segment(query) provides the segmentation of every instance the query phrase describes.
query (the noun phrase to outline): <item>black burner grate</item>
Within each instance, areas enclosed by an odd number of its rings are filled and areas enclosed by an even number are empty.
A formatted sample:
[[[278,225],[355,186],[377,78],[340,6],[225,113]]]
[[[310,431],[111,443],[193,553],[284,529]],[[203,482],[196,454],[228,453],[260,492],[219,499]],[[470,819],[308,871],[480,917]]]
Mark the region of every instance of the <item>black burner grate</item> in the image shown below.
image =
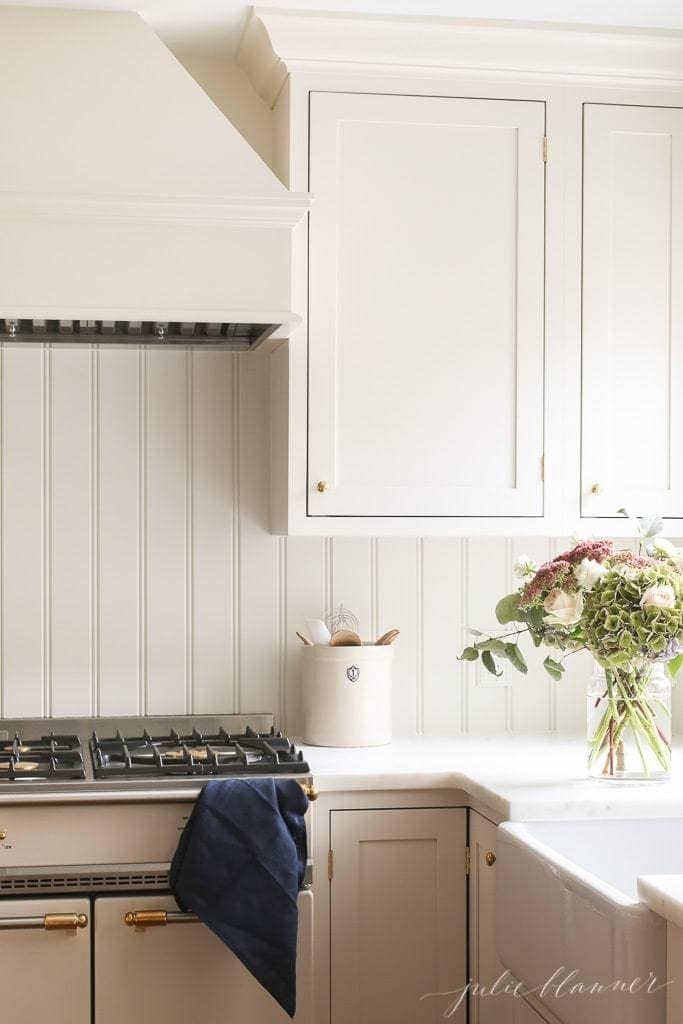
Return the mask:
[[[58,735],[51,733],[38,739],[24,740],[16,734],[14,739],[0,741],[0,782],[7,782],[85,779],[86,775],[80,739],[75,735]]]
[[[141,736],[124,736],[119,730],[114,738],[100,738],[95,731],[90,741],[95,778],[186,776],[239,776],[309,774],[310,769],[302,754],[280,732],[258,733],[247,727],[244,733],[237,735],[228,733],[222,728],[216,733],[204,734],[195,729],[186,735],[173,729],[165,736],[154,736],[145,730]]]

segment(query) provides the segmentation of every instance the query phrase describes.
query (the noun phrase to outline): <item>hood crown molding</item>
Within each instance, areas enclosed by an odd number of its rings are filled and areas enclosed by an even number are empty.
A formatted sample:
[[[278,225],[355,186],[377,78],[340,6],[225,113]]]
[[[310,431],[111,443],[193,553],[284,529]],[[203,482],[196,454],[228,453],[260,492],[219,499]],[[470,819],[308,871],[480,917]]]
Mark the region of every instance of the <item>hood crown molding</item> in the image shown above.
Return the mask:
[[[560,77],[644,79],[670,85],[683,84],[683,33],[662,30],[561,24],[421,17],[381,16],[326,12],[310,12],[254,7],[238,51],[238,61],[263,99],[273,106],[289,73],[296,71],[318,71],[333,65],[335,69],[360,72],[379,67],[396,71],[439,74],[466,71],[527,74]]]

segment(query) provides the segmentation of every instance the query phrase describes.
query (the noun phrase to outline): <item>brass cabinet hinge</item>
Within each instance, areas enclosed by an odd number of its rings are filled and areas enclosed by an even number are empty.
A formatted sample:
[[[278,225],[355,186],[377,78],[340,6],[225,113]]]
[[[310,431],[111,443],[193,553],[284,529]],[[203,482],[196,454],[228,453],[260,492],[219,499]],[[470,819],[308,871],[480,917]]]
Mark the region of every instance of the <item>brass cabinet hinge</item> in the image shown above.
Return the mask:
[[[471,866],[471,850],[469,846],[465,846],[465,872],[466,876],[470,876]]]
[[[549,137],[545,134],[543,138],[542,149],[542,154],[543,162],[547,164],[549,157]]]
[[[332,881],[333,875],[333,850],[329,848],[328,853],[328,880]]]

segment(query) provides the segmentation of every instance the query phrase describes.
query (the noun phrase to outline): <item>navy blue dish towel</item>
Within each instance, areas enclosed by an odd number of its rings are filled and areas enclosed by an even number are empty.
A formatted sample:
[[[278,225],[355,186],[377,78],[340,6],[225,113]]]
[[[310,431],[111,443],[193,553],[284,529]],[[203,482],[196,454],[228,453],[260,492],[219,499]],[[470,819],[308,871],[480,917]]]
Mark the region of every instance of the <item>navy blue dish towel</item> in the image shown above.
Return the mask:
[[[171,865],[170,886],[181,909],[195,913],[232,951],[292,1018],[296,1008],[296,962],[298,919],[298,893],[303,883],[307,853],[305,815],[309,800],[295,780],[276,781],[270,778],[212,780],[203,788],[181,837]]]

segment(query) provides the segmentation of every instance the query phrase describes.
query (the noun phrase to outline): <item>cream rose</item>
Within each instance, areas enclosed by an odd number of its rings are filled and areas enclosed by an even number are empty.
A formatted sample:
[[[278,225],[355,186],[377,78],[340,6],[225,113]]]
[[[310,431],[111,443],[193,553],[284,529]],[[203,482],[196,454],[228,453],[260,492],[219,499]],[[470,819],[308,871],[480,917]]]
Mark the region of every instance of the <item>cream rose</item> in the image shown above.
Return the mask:
[[[579,592],[569,593],[560,589],[555,589],[550,592],[544,601],[544,610],[549,613],[543,618],[547,624],[565,626],[575,625],[580,619],[583,609],[583,598]]]
[[[579,564],[574,567],[574,574],[578,584],[582,589],[591,590],[597,581],[606,574],[607,570],[598,560],[584,558]]]
[[[668,609],[674,608],[676,603],[676,598],[674,590],[672,586],[667,584],[653,585],[645,592],[641,598],[640,605],[643,610],[663,608]]]

